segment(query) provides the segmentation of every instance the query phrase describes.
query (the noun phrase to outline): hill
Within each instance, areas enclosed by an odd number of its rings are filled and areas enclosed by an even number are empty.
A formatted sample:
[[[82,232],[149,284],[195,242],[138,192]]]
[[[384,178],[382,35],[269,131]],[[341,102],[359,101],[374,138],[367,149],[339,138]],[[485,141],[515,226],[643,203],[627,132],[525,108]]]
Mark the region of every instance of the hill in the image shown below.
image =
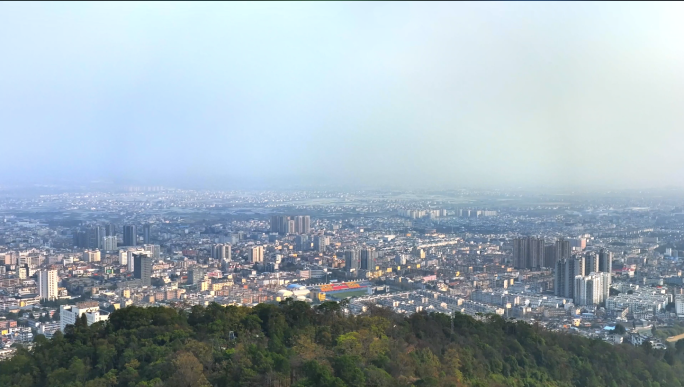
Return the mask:
[[[406,317],[375,307],[363,316],[343,316],[339,304],[330,302],[314,307],[302,302],[287,301],[279,305],[261,304],[253,308],[212,306],[194,308],[189,312],[162,307],[129,307],[112,313],[109,322],[87,326],[82,321],[50,340],[39,335],[33,351],[20,350],[12,359],[0,363],[0,386],[75,386],[102,387],[125,386],[269,386],[273,387],[362,386],[680,386],[684,379],[684,348],[655,351],[649,347],[613,346],[600,341],[550,332],[522,322],[510,322],[491,315],[484,323],[458,313],[454,318],[454,329],[452,334],[450,317],[442,314],[419,313]]]

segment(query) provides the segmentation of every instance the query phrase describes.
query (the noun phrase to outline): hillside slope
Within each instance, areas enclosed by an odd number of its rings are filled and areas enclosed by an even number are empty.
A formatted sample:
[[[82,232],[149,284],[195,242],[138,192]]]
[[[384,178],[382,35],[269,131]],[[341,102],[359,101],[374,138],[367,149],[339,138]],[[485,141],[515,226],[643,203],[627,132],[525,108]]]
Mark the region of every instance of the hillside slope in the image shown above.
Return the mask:
[[[418,313],[406,318],[375,307],[367,315],[344,317],[337,302],[312,307],[302,302],[286,302],[279,305],[261,304],[253,308],[210,306],[193,308],[190,313],[162,307],[144,308],[130,307],[114,312],[109,321],[88,327],[82,322],[51,340],[40,337],[32,354],[22,349],[11,360],[0,363],[0,386],[137,386],[348,386],[681,386],[680,380],[684,380],[684,354],[674,350],[654,351],[647,347],[614,346],[598,341],[548,332],[522,322],[512,323],[495,316],[483,323],[464,315],[455,315],[453,335],[450,319],[447,315]]]

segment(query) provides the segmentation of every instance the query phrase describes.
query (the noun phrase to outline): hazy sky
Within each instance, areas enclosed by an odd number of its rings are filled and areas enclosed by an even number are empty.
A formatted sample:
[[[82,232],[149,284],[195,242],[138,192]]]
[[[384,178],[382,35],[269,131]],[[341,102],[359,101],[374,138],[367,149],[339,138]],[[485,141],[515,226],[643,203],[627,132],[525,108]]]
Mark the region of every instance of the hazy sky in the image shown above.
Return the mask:
[[[246,182],[281,184],[396,184],[418,188],[424,186],[599,186],[682,186],[684,179],[684,3],[402,3],[155,3],[4,3],[0,4],[0,129],[2,149],[0,183],[19,181],[89,180],[98,179],[176,185],[222,184],[228,187]]]

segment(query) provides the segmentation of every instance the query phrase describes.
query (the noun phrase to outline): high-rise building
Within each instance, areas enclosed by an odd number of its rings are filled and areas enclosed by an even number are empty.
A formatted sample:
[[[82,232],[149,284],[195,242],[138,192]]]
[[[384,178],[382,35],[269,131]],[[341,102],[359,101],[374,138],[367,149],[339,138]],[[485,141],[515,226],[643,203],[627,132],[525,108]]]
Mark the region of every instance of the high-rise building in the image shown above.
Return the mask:
[[[587,294],[587,283],[585,275],[578,275],[574,277],[573,296],[573,302],[577,305],[587,305],[586,292]]]
[[[609,251],[604,249],[601,249],[599,253],[599,271],[608,273],[612,273],[612,258],[613,254]]]
[[[135,225],[125,225],[123,231],[123,242],[124,246],[136,246],[137,244],[137,230]]]
[[[302,234],[304,235],[297,235],[295,238],[295,250],[298,251],[305,251],[310,250],[311,243],[309,240],[308,235]]]
[[[513,245],[514,265],[516,268],[523,269],[535,269],[541,267],[544,263],[544,255],[545,251],[544,246],[544,238],[528,237],[526,238],[516,238]]]
[[[117,240],[116,236],[104,236],[103,239],[102,245],[102,249],[106,251],[113,251],[117,249]]]
[[[290,233],[295,233],[295,222],[288,216],[273,215],[271,218],[271,232],[276,232],[283,235]]]
[[[304,215],[302,222],[303,222],[302,229],[302,233],[307,234],[311,232],[311,216],[307,215]]]
[[[278,223],[278,217],[277,215],[273,215],[271,216],[270,225],[270,229],[271,233],[277,233],[278,231],[279,226]]]
[[[377,251],[371,247],[361,250],[361,257],[360,268],[364,270],[373,271],[376,269]]]
[[[276,232],[279,234],[285,234],[287,231],[287,224],[290,220],[289,216],[278,215],[275,215],[271,216],[271,230],[272,232]]]
[[[73,231],[73,243],[74,247],[87,248],[87,235],[86,231],[77,230],[79,231]]]
[[[554,244],[549,244],[544,247],[544,267],[549,268],[555,268],[557,259],[556,258],[556,245]]]
[[[600,272],[593,272],[586,276],[579,275],[575,277],[574,292],[573,300],[576,305],[597,305],[605,301],[608,295],[605,285],[608,274]]]
[[[313,239],[313,247],[314,251],[320,252],[324,252],[327,245],[327,237],[322,235],[315,235]]]
[[[516,268],[526,268],[527,250],[527,242],[526,238],[517,238],[513,240],[513,266]]]
[[[294,231],[295,233],[300,234],[302,233],[303,225],[303,217],[301,216],[296,216],[293,218],[295,230]]]
[[[95,249],[102,248],[103,239],[102,239],[105,235],[105,228],[98,226],[92,226],[82,231],[78,231],[74,233],[74,245],[78,247],[91,249]]]
[[[73,234],[73,244],[76,248],[77,247],[87,248],[87,243],[86,232],[84,231],[75,231]]]
[[[612,281],[612,252],[608,251],[602,248],[599,252],[599,271],[607,274],[604,280],[604,292],[608,298],[610,288]]]
[[[211,255],[213,259],[220,260],[225,260],[226,258],[226,250],[228,250],[228,254],[230,254],[230,245],[221,244],[217,244],[212,246]]]
[[[252,246],[252,247],[248,249],[248,254],[249,262],[252,263],[258,263],[263,262],[264,258],[264,250],[263,246],[258,245],[260,246]]]
[[[151,286],[152,264],[152,258],[148,254],[144,253],[137,253],[133,255],[133,259],[135,263],[134,271],[134,278],[142,280],[141,281],[142,286]]]
[[[151,242],[151,224],[145,224],[143,227],[143,243],[146,244],[150,244]]]
[[[294,233],[301,234],[308,234],[310,231],[310,216],[306,215],[307,216],[295,216],[293,220],[294,222]]]
[[[574,293],[575,277],[579,275],[583,275],[585,268],[584,262],[585,260],[583,256],[576,256],[571,258],[565,258],[557,261],[556,265],[554,287],[554,291],[556,296],[568,298],[574,298]]]
[[[126,249],[127,257],[127,263],[128,265],[127,270],[130,272],[134,272],[136,263],[135,262],[134,255],[137,254],[150,254],[149,252],[144,250],[145,249],[130,247]]]
[[[591,273],[598,275],[601,283],[597,290],[596,289],[596,285],[594,285],[594,291],[600,291],[601,292],[597,299],[594,295],[593,300],[594,304],[598,304],[602,302],[606,301],[609,296],[610,285],[611,279],[611,275],[608,273],[600,272],[598,273]]]
[[[57,270],[42,270],[38,273],[39,293],[40,299],[45,300],[54,300],[58,298],[58,287],[59,279]]]
[[[93,249],[97,249],[102,248],[103,238],[105,235],[105,231],[103,227],[97,226],[88,228],[86,231],[87,235],[87,248]]]
[[[557,260],[554,275],[554,295],[561,297],[565,297],[568,292],[566,285],[564,281],[566,277],[567,262],[564,258],[563,260]]]
[[[345,260],[345,269],[347,272],[356,271],[360,270],[360,255],[359,250],[355,249],[351,249],[353,250],[348,250],[344,252]]]
[[[555,247],[556,257],[556,261],[560,261],[564,259],[569,259],[571,255],[571,251],[570,242],[567,240],[561,238],[556,241]]]
[[[116,225],[112,223],[107,223],[105,226],[105,236],[116,236],[117,234]]]
[[[599,272],[599,256],[597,252],[591,251],[586,255],[584,269],[584,275],[586,276],[590,274]]]
[[[586,254],[585,259],[585,272],[581,275],[587,276],[591,273],[595,272],[599,272],[599,258],[598,253],[594,252],[590,252]]]

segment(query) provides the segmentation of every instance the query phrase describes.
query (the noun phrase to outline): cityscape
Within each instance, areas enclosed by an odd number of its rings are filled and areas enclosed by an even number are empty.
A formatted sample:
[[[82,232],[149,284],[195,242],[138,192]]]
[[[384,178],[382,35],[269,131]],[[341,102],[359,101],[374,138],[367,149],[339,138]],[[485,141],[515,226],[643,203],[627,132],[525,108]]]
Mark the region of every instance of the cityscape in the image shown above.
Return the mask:
[[[684,387],[684,151],[684,76],[684,5],[674,2],[30,2],[1,1],[0,10],[0,387]]]
[[[563,197],[492,191],[404,192],[203,192],[140,186],[119,192],[41,194],[16,198],[7,190],[2,201],[0,310],[3,356],[11,356],[15,343],[30,346],[36,334],[49,338],[84,314],[89,324],[107,320],[111,312],[131,305],[142,306],[162,305],[190,310],[194,305],[254,306],[260,303],[277,303],[291,298],[313,304],[348,299],[347,313],[362,313],[373,303],[406,315],[418,312],[462,313],[478,318],[490,314],[538,324],[548,329],[619,343],[642,344],[646,339],[656,348],[663,348],[678,335],[665,336],[658,331],[684,333],[684,263],[679,258],[683,244],[684,210],[675,199],[614,193],[601,199],[572,196]],[[625,326],[626,331],[616,335],[615,326]]]

